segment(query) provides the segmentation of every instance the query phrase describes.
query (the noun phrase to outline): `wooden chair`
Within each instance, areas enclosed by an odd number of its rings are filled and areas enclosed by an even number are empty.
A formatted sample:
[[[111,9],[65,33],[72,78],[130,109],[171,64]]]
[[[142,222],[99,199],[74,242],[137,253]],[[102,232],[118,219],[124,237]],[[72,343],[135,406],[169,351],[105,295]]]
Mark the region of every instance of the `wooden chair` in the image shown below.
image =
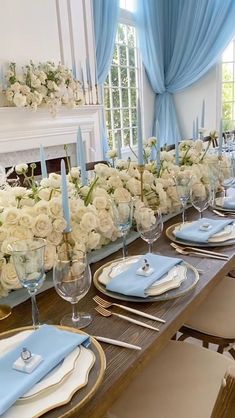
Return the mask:
[[[191,344],[179,342],[170,341],[166,347],[153,359],[149,363],[129,385],[120,397],[110,408],[106,415],[106,418],[209,418],[234,418],[235,398],[235,376],[234,361],[220,354]]]
[[[180,342],[190,337],[191,337],[201,340],[205,348],[209,348],[209,342],[218,345],[218,352],[223,353],[224,349],[235,343],[235,328],[234,324],[235,312],[235,279],[227,276],[226,275],[216,287],[202,303],[197,310],[188,319],[184,325],[179,331],[183,333],[179,338]],[[235,360],[235,351],[233,347],[228,350]]]

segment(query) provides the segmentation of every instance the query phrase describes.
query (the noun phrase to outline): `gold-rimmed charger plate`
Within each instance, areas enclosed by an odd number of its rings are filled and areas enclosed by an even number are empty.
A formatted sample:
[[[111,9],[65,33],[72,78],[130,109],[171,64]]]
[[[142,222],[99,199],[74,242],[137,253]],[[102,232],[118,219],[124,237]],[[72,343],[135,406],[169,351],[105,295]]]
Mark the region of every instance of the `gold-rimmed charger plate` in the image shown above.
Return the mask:
[[[235,238],[224,241],[210,242],[204,243],[200,243],[191,241],[183,240],[177,238],[174,233],[175,228],[179,227],[182,223],[177,223],[170,226],[166,229],[166,236],[172,241],[179,244],[187,246],[202,247],[213,247],[222,246],[220,247],[229,246],[235,244]]]
[[[87,351],[91,351],[94,359],[91,363],[91,367],[87,372],[87,382],[82,387],[77,385],[77,387],[70,391],[67,395],[67,397],[62,399],[59,397],[55,399],[48,405],[48,403],[44,408],[43,401],[39,411],[35,414],[27,415],[23,412],[20,415],[12,415],[15,416],[21,416],[33,418],[41,416],[57,418],[68,417],[70,413],[74,415],[83,406],[88,402],[98,389],[102,382],[106,366],[106,362],[105,355],[99,343],[94,338],[90,337],[91,343]],[[0,334],[0,339],[6,338],[23,331],[32,329],[32,327],[24,327],[5,332]],[[22,408],[31,402],[32,405],[36,398],[32,399],[18,402],[14,405],[18,404],[22,412]],[[58,328],[72,332],[84,334],[84,332],[68,327],[58,326]],[[3,416],[3,418],[8,417],[12,406]],[[43,400],[44,393],[40,395],[40,399]],[[59,387],[59,388],[63,388],[63,383]],[[53,388],[50,393],[54,393]],[[72,403],[69,402],[72,398]]]
[[[115,299],[132,302],[136,302],[140,303],[158,301],[163,301],[173,299],[184,295],[195,287],[199,279],[199,275],[197,270],[191,265],[183,261],[183,263],[187,268],[187,275],[186,279],[182,282],[180,286],[174,289],[166,291],[166,292],[156,296],[149,296],[145,298],[124,295],[119,293],[113,292],[106,289],[105,285],[99,282],[99,277],[102,273],[104,269],[110,266],[114,263],[119,263],[117,262],[123,263],[123,259],[121,258],[109,262],[105,264],[96,271],[93,277],[93,282],[95,286],[99,291],[105,295]],[[127,257],[126,260],[135,259],[135,261],[137,256],[133,256],[131,257]]]

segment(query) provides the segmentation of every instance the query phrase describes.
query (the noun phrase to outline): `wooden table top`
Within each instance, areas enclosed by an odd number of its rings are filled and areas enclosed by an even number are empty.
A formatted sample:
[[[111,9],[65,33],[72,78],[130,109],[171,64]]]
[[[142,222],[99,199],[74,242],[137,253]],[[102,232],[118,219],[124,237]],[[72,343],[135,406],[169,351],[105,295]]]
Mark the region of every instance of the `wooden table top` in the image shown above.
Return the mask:
[[[223,276],[235,267],[234,245],[225,247],[214,247],[216,251],[230,255],[230,259],[226,261],[185,256],[181,256],[184,260],[196,267],[203,270],[198,283],[195,288],[184,296],[171,300],[162,302],[134,303],[126,303],[133,307],[163,318],[167,321],[164,325],[146,319],[142,319],[161,328],[159,333],[127,322],[113,316],[108,318],[101,317],[94,309],[95,303],[91,298],[99,293],[92,284],[90,291],[79,303],[79,310],[93,313],[93,322],[84,330],[92,335],[100,335],[129,342],[141,346],[141,351],[130,350],[109,345],[102,344],[107,360],[107,368],[103,383],[93,398],[78,413],[65,415],[82,418],[97,418],[102,417],[104,413],[124,389],[136,373],[155,355],[165,346],[170,339],[184,323],[189,316],[199,305],[219,282]],[[53,288],[37,296],[40,318],[42,323],[50,320],[55,324],[59,324],[61,318],[64,314],[72,312],[70,304],[59,297]],[[14,328],[30,325],[31,313],[30,301],[27,301],[13,308],[12,315],[0,323],[0,332],[7,331]],[[163,255],[176,256],[174,250],[170,247],[168,238],[163,233],[161,238],[154,245],[154,249]],[[129,255],[141,254],[147,251],[146,243],[139,239],[128,246]],[[108,261],[120,257],[121,251],[116,253],[91,266],[93,272]],[[43,415],[47,417],[60,417],[59,411],[63,411],[63,407]],[[192,208],[187,211],[188,220],[194,219],[198,216]],[[165,228],[181,220],[180,215],[165,223]],[[217,218],[213,213],[208,211],[205,216],[212,218]],[[116,312],[119,308],[113,308]],[[71,406],[74,406],[72,398]]]

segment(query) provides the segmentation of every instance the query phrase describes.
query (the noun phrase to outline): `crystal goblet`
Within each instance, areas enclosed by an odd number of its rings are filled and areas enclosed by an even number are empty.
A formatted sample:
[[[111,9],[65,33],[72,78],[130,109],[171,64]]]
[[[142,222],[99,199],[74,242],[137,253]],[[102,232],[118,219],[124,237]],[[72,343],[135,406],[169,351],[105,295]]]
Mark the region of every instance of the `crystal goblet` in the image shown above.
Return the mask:
[[[199,182],[192,184],[190,192],[190,199],[192,204],[199,213],[199,219],[202,219],[203,215],[203,211],[208,208],[211,202],[212,196],[211,191],[209,185],[204,184],[200,182]]]
[[[79,250],[74,251],[72,250],[68,252],[65,250],[58,252],[54,265],[53,272],[53,279],[56,292],[64,299],[72,304],[72,316],[69,314],[64,316],[60,322],[63,325],[72,327],[79,329],[86,327],[91,323],[92,319],[91,315],[88,313],[78,313],[77,305],[79,300],[80,300],[86,295],[90,288],[91,284],[91,273],[89,265],[86,258],[86,254]]]
[[[184,172],[180,172],[172,178],[174,178],[174,180],[175,184],[179,200],[180,200],[182,208],[182,219],[183,225],[185,222],[185,210],[190,197],[190,188],[191,176],[190,176]]]
[[[44,262],[44,252],[46,244],[45,240],[41,238],[32,238],[34,239],[23,240],[19,240],[11,243],[9,247],[17,275],[20,282],[23,287],[26,288],[31,298],[32,306],[32,317],[33,327],[35,328],[40,325],[39,320],[39,313],[38,308],[36,302],[36,295],[37,291],[42,285],[45,279]]]
[[[116,226],[120,232],[123,240],[123,245],[122,250],[123,254],[123,258],[126,258],[128,254],[127,250],[126,239],[127,234],[132,225],[133,209],[133,202],[132,200],[126,201],[118,201],[113,200],[112,203],[113,214],[114,222]]]
[[[160,212],[156,212],[158,213],[154,214],[146,220],[146,217],[141,217],[141,212],[139,215],[137,219],[137,229],[140,234],[141,238],[148,243],[149,249],[148,248],[149,253],[153,253],[152,252],[153,243],[160,237],[163,230],[163,224],[162,217]]]

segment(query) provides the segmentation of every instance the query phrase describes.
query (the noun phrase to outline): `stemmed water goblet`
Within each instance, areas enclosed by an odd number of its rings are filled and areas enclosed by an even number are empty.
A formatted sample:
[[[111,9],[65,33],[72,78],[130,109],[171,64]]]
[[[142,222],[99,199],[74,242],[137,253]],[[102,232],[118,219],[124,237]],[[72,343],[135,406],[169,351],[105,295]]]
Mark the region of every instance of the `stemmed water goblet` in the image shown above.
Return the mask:
[[[174,176],[174,181],[176,188],[179,200],[180,200],[182,208],[182,222],[184,226],[185,220],[185,210],[190,197],[190,188],[191,176],[190,176],[184,172],[180,172]]]
[[[123,244],[122,248],[123,258],[126,258],[128,254],[126,242],[126,237],[128,232],[131,227],[132,223],[133,211],[133,203],[132,198],[131,200],[125,201],[117,201],[113,200],[112,203],[113,214],[114,222],[116,226],[120,232],[123,240]]]
[[[138,216],[137,221],[137,229],[140,234],[141,238],[148,243],[148,248],[149,246],[148,252],[152,254],[152,251],[153,243],[160,237],[163,230],[163,224],[162,217],[160,212],[158,212],[150,216],[149,216],[147,220],[146,217],[141,217],[141,212]]]
[[[199,213],[199,219],[202,219],[203,215],[203,211],[208,208],[211,202],[212,196],[209,184],[203,184],[200,182],[196,182],[198,183],[193,183],[190,190],[190,198],[191,202],[194,207]]]
[[[89,265],[86,258],[86,254],[79,250],[74,250],[66,251],[66,248],[58,252],[54,265],[53,272],[53,279],[56,292],[64,299],[72,304],[72,315],[68,314],[64,316],[60,322],[61,325],[68,326],[78,329],[84,328],[90,324],[92,320],[90,313],[78,313],[77,305],[79,300],[80,300],[86,295],[90,288],[91,284],[91,273]]]
[[[46,244],[45,240],[41,238],[32,238],[34,239],[23,240],[19,240],[14,242],[9,245],[9,249],[15,268],[18,278],[22,286],[26,288],[31,298],[32,306],[32,317],[33,327],[36,328],[40,325],[39,320],[39,313],[38,308],[36,302],[36,295],[37,291],[42,285],[45,279],[44,262],[44,252]]]
[[[219,162],[218,168],[219,172],[219,179],[224,189],[224,195],[227,196],[227,190],[230,188],[234,186],[235,182],[234,176],[235,170],[235,161],[233,157],[228,157],[230,156],[225,155],[225,157],[222,156],[222,158]]]

